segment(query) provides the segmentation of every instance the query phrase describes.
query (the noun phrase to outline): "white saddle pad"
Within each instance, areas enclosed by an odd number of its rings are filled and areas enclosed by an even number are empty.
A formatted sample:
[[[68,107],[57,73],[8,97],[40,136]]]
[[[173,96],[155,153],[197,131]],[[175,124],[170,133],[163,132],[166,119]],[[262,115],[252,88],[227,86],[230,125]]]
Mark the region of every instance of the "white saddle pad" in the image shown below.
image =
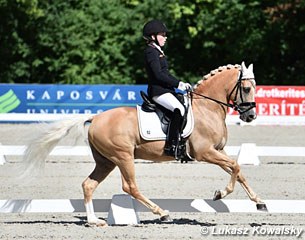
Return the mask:
[[[154,112],[146,112],[141,109],[141,106],[137,105],[137,109],[139,128],[140,134],[143,139],[148,140],[164,140],[166,139],[166,135],[162,130],[160,121],[158,115]],[[186,138],[187,137],[192,133],[194,126],[194,120],[193,115],[192,108],[189,108],[188,114],[187,117],[187,123],[183,131],[182,136],[182,137]]]

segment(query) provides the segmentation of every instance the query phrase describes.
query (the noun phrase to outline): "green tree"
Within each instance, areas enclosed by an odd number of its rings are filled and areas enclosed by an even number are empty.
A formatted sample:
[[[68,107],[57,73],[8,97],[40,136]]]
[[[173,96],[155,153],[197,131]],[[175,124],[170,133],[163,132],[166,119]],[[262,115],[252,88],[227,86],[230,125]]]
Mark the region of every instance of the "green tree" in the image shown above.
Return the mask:
[[[226,1],[224,0],[193,0],[170,4],[171,9],[174,14],[175,30],[175,38],[179,40],[172,51],[181,53],[175,60],[175,66],[182,66],[177,69],[179,75],[185,76],[186,80],[197,81],[195,76],[209,72],[212,69],[228,63],[239,63],[244,60],[248,63],[254,62],[255,68],[255,73],[258,84],[288,84],[299,85],[304,84],[304,74],[302,74],[305,62],[304,59],[305,48],[301,41],[305,38],[304,29],[305,20],[304,9],[305,1],[295,0],[259,1],[253,0],[246,1],[238,0]]]
[[[31,23],[43,16],[43,11],[38,6],[38,0],[0,0],[0,59],[1,57],[0,66],[0,82],[15,82],[22,81],[22,79],[30,79],[33,59],[32,58],[34,50],[33,45],[35,42],[35,38],[37,29]]]
[[[253,62],[258,84],[284,84],[303,85],[305,80],[304,67],[305,47],[302,43],[305,36],[305,2],[300,0],[272,0],[268,1],[248,0],[185,0],[181,1],[171,0],[166,2],[151,0],[140,1],[136,0],[79,0],[55,1],[33,0],[0,0],[0,82],[33,83],[69,83],[82,84],[105,83],[147,83],[143,62],[143,52],[145,44],[142,38],[142,28],[145,22],[153,18],[161,19],[166,23],[170,31],[165,51],[168,56],[172,71],[179,79],[191,82],[195,82],[210,70],[229,63],[241,63],[244,59],[248,64]]]
[[[125,66],[128,56],[124,55],[126,44],[124,33],[128,32],[128,11],[117,1],[102,1],[98,0],[84,1],[64,1],[58,0],[53,2],[52,5],[46,4],[44,8],[46,12],[46,16],[40,23],[42,30],[38,35],[40,49],[38,62],[39,64],[38,75],[43,76],[43,81],[50,82],[73,83],[83,84],[86,83],[131,83],[129,73],[132,66]]]
[[[301,85],[304,85],[305,81],[305,76],[304,72],[305,66],[305,46],[303,42],[305,38],[305,2],[300,0],[293,0],[291,1],[273,1],[274,3],[266,8],[264,11],[268,17],[267,28],[265,38],[265,51],[262,55],[260,63],[262,67],[265,66],[265,72],[264,76],[265,84]]]
[[[178,47],[182,53],[177,60],[185,63],[184,68],[186,76],[194,77],[196,73],[197,78],[218,67],[230,63],[235,64],[244,61],[257,63],[260,55],[264,34],[264,23],[265,21],[264,14],[258,1],[247,1],[247,3],[237,0],[228,1],[222,0],[213,1],[207,0],[199,0],[195,1],[189,1],[184,5],[173,4],[172,7],[176,22],[177,22],[175,32],[180,39]],[[178,70],[183,74],[183,69]],[[186,59],[192,59],[192,61],[186,61]],[[177,52],[177,49],[172,50]]]
[[[43,13],[36,18],[28,18],[24,20],[18,20],[17,24],[21,27],[14,32],[19,35],[21,31],[27,32],[31,39],[27,40],[28,45],[20,47],[16,42],[3,44],[27,53],[19,56],[14,51],[12,62],[17,67],[5,69],[9,64],[5,61],[2,68],[6,74],[0,75],[4,81],[25,82],[56,83],[75,83],[79,84],[104,83],[135,83],[140,79],[143,83],[144,75],[142,50],[143,42],[141,34],[142,26],[145,22],[153,17],[161,17],[167,15],[162,2],[150,1],[143,3],[136,1],[124,1],[116,0],[112,1],[102,0],[78,1],[71,0],[65,1],[55,0],[51,2],[45,1],[39,1],[39,7]],[[16,2],[15,9],[8,9],[13,19],[18,13],[20,6]],[[24,35],[19,41],[26,41]],[[9,22],[14,22],[11,18]]]

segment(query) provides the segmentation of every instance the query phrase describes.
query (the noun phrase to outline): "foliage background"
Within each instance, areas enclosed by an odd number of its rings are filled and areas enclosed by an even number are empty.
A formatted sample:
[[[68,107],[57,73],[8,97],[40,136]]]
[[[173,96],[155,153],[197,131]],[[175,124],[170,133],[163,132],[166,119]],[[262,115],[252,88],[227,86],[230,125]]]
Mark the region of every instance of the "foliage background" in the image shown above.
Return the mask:
[[[304,71],[305,67],[305,0],[271,0],[265,1],[247,0],[169,0],[165,2],[156,0],[52,0],[0,0],[0,81],[8,83],[60,83],[79,84],[118,83],[122,84],[147,83],[143,63],[143,51],[146,45],[142,38],[142,28],[145,22],[153,18],[161,19],[166,23],[170,31],[165,51],[168,57],[172,71],[179,79],[194,83],[211,70],[223,65],[239,63],[244,60],[247,64],[254,63],[257,85],[304,85],[305,79]]]

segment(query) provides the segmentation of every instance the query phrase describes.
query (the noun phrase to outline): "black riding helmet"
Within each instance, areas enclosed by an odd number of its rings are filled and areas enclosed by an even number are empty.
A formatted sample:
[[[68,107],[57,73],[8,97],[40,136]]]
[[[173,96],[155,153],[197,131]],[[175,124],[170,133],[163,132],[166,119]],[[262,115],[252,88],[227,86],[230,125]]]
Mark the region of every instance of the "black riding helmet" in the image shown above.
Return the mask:
[[[150,37],[153,35],[155,35],[155,36],[159,33],[163,32],[167,33],[168,31],[167,27],[166,26],[162,21],[154,19],[146,23],[143,28],[143,38],[148,41],[152,41],[154,40]]]

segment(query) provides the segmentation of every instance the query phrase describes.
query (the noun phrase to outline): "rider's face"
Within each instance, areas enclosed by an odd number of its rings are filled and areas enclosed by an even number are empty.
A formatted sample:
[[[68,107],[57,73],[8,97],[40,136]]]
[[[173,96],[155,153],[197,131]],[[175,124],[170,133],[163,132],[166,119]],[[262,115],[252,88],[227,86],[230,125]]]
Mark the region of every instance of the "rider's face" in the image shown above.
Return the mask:
[[[165,32],[161,32],[163,33],[158,33],[157,35],[157,39],[160,46],[161,47],[163,47],[165,45],[167,37]]]

